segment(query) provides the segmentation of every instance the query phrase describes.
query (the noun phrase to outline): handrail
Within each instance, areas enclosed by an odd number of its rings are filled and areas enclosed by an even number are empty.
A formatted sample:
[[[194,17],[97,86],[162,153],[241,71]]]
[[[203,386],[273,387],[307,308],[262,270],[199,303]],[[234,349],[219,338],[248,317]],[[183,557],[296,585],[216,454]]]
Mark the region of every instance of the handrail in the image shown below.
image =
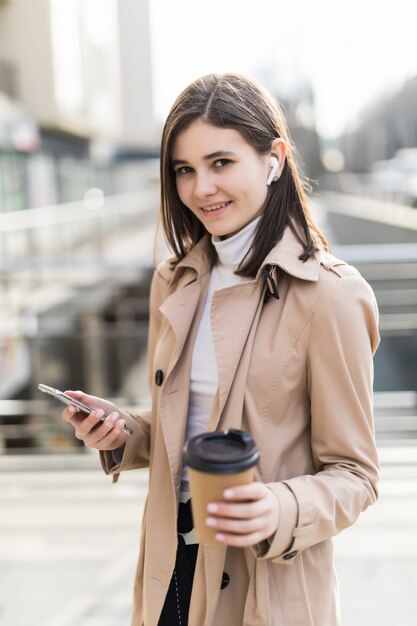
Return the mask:
[[[50,454],[55,452],[64,453],[71,452],[84,454],[85,450],[75,438],[72,427],[61,418],[61,412],[64,406],[47,400],[0,400],[0,453],[24,454],[45,453]],[[142,411],[145,407],[138,405],[132,405],[124,398],[110,398],[110,400],[125,410],[133,413]],[[15,446],[18,442],[29,441],[31,445],[25,446]],[[8,440],[13,440],[13,448],[7,449]],[[3,423],[5,418],[15,423]]]
[[[88,203],[82,200],[74,202],[13,212],[0,212],[0,233],[37,229],[76,222],[91,221],[99,221],[110,216],[137,213],[139,207],[147,204],[152,207],[155,205],[156,191],[147,189],[139,192],[119,194],[115,196],[105,196],[101,207],[94,209],[88,208]]]
[[[318,197],[319,201],[323,200],[333,213],[339,213],[348,216],[376,222],[393,226],[417,231],[417,212],[414,208],[396,203],[388,202],[367,197],[344,193],[340,193],[328,191],[321,191]]]
[[[374,243],[372,244],[337,244],[332,247],[334,254],[350,261],[355,264],[366,264],[381,263],[386,264],[393,263],[397,264],[400,263],[417,262],[417,243]]]
[[[69,262],[78,258],[81,250],[87,259],[93,253],[101,255],[104,247],[113,236],[120,236],[124,233],[140,232],[141,225],[152,220],[154,225],[157,211],[158,201],[157,189],[148,188],[140,192],[108,197],[104,197],[102,207],[95,209],[89,209],[84,201],[9,213],[0,213],[0,270],[3,274],[26,267],[30,270],[33,260],[37,259],[37,266],[50,264],[51,260],[58,263]]]

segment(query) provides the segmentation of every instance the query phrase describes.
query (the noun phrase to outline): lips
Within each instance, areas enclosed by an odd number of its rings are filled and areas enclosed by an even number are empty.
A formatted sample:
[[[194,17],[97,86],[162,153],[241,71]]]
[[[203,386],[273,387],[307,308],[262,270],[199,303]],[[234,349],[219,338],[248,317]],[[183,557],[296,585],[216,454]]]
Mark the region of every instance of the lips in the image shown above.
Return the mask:
[[[200,207],[202,211],[209,213],[210,212],[217,211],[226,207],[232,202],[230,201],[225,201],[225,202],[213,204],[204,207]]]

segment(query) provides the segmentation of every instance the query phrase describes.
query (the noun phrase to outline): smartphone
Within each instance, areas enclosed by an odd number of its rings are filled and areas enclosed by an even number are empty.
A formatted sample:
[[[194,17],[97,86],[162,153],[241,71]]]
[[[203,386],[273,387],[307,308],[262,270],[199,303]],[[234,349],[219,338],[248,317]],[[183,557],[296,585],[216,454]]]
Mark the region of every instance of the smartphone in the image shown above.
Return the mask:
[[[79,410],[89,415],[94,409],[83,403],[77,399],[73,398],[70,396],[59,390],[43,384],[38,384],[38,389],[43,392],[48,394],[62,402],[67,405],[72,405],[76,406]],[[126,434],[131,435],[134,433],[130,428],[125,425],[123,429]],[[105,417],[100,420],[104,421]]]

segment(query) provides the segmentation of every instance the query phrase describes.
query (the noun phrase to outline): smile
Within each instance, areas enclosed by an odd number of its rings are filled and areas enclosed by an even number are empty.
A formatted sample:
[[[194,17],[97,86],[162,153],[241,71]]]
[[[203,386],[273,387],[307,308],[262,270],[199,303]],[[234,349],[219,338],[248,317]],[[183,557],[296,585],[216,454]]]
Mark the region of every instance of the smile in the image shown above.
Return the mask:
[[[220,209],[222,209],[229,205],[232,202],[230,201],[225,201],[227,202],[220,203],[213,205],[205,207],[199,207],[205,212],[211,212],[216,211]]]

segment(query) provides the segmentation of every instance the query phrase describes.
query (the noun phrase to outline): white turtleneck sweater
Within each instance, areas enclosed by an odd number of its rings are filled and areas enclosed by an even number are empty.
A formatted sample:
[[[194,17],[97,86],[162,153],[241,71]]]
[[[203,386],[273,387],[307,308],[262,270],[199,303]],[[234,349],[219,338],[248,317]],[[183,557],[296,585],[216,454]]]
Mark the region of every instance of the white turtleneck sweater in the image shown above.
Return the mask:
[[[214,398],[218,385],[218,376],[216,358],[212,338],[210,318],[212,298],[216,291],[249,280],[244,277],[238,276],[234,273],[251,246],[257,224],[260,218],[258,217],[233,236],[223,240],[216,236],[212,236],[212,241],[217,253],[217,260],[212,269],[205,303],[193,349],[191,369],[189,402],[185,441],[187,441],[192,437],[205,432],[211,412]],[[188,473],[184,466],[181,484],[181,491],[189,491]]]

